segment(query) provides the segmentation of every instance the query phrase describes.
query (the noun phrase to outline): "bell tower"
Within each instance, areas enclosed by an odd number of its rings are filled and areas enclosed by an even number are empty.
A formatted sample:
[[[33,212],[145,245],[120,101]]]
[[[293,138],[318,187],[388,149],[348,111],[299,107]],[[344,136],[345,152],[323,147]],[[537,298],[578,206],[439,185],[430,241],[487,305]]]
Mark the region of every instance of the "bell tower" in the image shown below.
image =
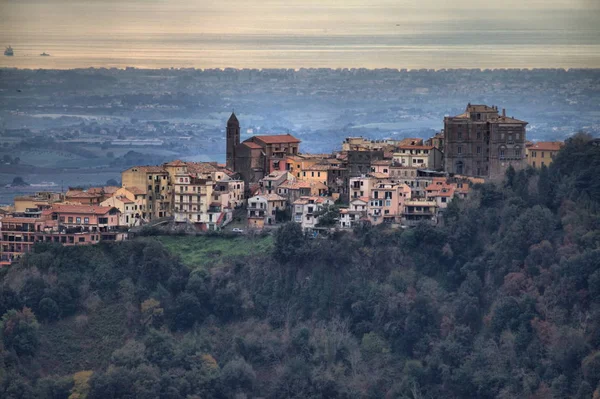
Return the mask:
[[[233,111],[227,123],[226,136],[226,167],[234,172],[235,169],[235,150],[236,146],[240,144],[240,125],[238,119]]]

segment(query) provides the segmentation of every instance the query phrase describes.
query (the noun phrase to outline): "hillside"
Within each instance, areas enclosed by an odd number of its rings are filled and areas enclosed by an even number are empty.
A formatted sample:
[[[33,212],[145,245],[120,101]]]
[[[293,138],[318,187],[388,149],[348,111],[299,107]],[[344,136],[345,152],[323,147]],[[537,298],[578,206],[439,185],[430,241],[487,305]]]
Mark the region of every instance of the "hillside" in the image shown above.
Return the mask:
[[[451,202],[442,227],[421,226],[405,231],[366,227],[325,240],[304,238],[297,224],[284,224],[272,239],[148,237],[120,243],[104,243],[91,247],[65,247],[41,245],[14,267],[1,270],[0,311],[3,315],[0,390],[1,398],[169,398],[532,398],[600,398],[600,149],[581,133],[571,138],[548,169],[518,171],[509,170],[503,185],[480,184],[468,200]]]

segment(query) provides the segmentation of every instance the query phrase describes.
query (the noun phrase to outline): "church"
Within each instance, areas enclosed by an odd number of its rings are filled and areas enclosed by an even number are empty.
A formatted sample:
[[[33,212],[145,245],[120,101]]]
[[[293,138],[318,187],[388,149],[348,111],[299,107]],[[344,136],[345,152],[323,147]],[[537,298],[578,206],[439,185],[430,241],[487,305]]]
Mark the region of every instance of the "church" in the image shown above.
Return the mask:
[[[285,158],[288,156],[298,155],[300,140],[289,134],[279,135],[263,135],[253,136],[240,143],[240,125],[239,121],[233,112],[227,123],[226,136],[226,164],[227,168],[240,174],[248,187],[248,183],[257,182],[267,175],[276,170],[285,170],[286,166]]]

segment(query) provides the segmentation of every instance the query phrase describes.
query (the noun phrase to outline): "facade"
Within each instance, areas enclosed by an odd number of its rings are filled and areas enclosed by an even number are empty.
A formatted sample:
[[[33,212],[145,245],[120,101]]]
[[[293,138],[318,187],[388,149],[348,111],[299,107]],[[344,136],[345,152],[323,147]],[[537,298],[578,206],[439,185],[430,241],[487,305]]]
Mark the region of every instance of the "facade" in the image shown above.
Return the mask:
[[[406,185],[388,181],[380,181],[375,184],[371,191],[368,207],[368,216],[369,220],[372,224],[389,223],[400,223],[404,207],[405,202],[411,198],[411,189]]]
[[[286,199],[288,205],[292,204],[296,200],[303,196],[326,196],[328,189],[324,184],[317,182],[312,182],[293,179],[290,179],[281,184],[277,189],[277,194]]]
[[[393,164],[405,167],[414,167],[422,169],[438,170],[442,168],[442,154],[440,150],[433,146],[424,146],[422,145],[418,146],[400,146],[397,152],[393,154]]]
[[[208,210],[210,203],[210,197],[212,193],[213,187],[212,181],[195,177],[186,172],[178,173],[175,178],[173,205],[174,203],[173,213],[174,221],[179,222],[187,222],[203,224],[209,223],[208,214]]]
[[[526,149],[527,157],[527,164],[534,168],[540,168],[543,166],[549,166],[552,162],[557,153],[558,153],[564,144],[564,142],[538,142],[527,145]]]
[[[19,196],[14,198],[14,209],[15,213],[20,213],[24,212],[28,209],[31,209],[41,207],[48,207],[55,203],[64,201],[64,193],[43,192],[39,192],[29,196]]]
[[[247,208],[248,228],[257,228],[259,229],[269,225],[273,225],[277,223],[277,212],[285,210],[286,204],[286,199],[276,194],[260,194],[252,197],[248,199]]]
[[[127,188],[137,188],[145,191],[145,206],[146,218],[149,220],[170,216],[172,204],[171,200],[173,196],[173,188],[169,172],[162,166],[136,166],[128,169],[122,173],[122,187]]]
[[[502,178],[507,168],[511,165],[517,170],[522,169],[525,165],[526,122],[507,116],[504,109],[499,116],[498,108],[494,106],[468,104],[465,112],[457,116],[444,118],[444,145],[445,171],[452,174],[484,177],[495,180]]]
[[[112,196],[101,203],[100,206],[107,207],[115,208],[120,211],[119,222],[119,226],[126,226],[130,227],[137,226],[141,225],[142,221],[139,211],[137,211],[135,201],[132,200],[125,196]]]
[[[347,151],[348,161],[347,159],[348,176],[349,178],[361,176],[368,174],[371,170],[371,164],[375,161],[380,160],[384,158],[384,152],[381,150],[359,151],[353,151]]]
[[[51,208],[36,212],[29,212],[29,218],[17,214],[13,216],[4,217],[0,222],[0,264],[7,265],[25,253],[30,252],[34,244],[38,242],[50,242],[65,245],[85,245],[94,244],[102,240],[121,240],[126,238],[126,233],[122,232],[119,225],[120,213],[116,208],[99,206],[54,204]]]
[[[272,172],[268,175],[261,179],[260,183],[261,189],[264,193],[269,194],[277,193],[277,188],[283,183],[294,177],[289,172],[285,171],[278,171],[280,170]]]
[[[293,203],[293,221],[300,224],[303,230],[312,230],[316,228],[319,221],[319,212],[324,210],[325,207],[333,205],[334,203],[333,199],[328,197],[301,197]]]
[[[379,179],[372,177],[355,177],[349,179],[349,197],[350,201],[357,198],[366,197],[370,197],[372,189]]]
[[[90,192],[82,190],[76,189],[69,189],[65,195],[65,202],[74,204],[89,205],[99,205],[103,200],[103,195],[99,192]]]
[[[428,223],[433,225],[437,224],[437,205],[435,201],[419,200],[412,199],[405,201],[404,210],[402,217],[402,224],[405,226],[415,226],[421,223]]]
[[[253,182],[257,182],[273,171],[278,170],[286,170],[287,166],[287,156],[298,155],[300,140],[288,134],[285,135],[253,136],[236,146],[235,171],[241,175],[246,184]]]

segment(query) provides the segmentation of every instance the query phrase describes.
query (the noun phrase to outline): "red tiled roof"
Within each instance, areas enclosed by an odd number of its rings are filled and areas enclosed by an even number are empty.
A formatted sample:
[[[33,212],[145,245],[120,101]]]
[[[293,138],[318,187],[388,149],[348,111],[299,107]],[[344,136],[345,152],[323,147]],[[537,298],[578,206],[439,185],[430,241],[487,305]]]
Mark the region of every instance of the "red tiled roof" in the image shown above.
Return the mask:
[[[37,218],[21,217],[5,217],[0,221],[3,223],[36,223],[34,222],[39,221],[42,219]]]
[[[180,160],[175,160],[164,164],[164,166],[185,166],[186,164],[186,163]]]
[[[145,195],[146,193],[146,191],[134,186],[130,187],[125,187],[125,189],[135,195]]]
[[[284,135],[271,135],[257,136],[253,136],[253,140],[254,139],[261,141],[266,144],[290,143],[300,143],[301,141],[289,134]]]
[[[252,149],[262,149],[262,147],[258,144],[254,142],[250,141],[244,141],[242,144]]]
[[[537,142],[527,148],[530,150],[551,151],[559,151],[562,147],[565,144],[562,142]]]
[[[103,215],[109,212],[114,207],[109,207],[90,205],[65,205],[55,204],[48,210],[51,213],[56,212],[90,214]]]

